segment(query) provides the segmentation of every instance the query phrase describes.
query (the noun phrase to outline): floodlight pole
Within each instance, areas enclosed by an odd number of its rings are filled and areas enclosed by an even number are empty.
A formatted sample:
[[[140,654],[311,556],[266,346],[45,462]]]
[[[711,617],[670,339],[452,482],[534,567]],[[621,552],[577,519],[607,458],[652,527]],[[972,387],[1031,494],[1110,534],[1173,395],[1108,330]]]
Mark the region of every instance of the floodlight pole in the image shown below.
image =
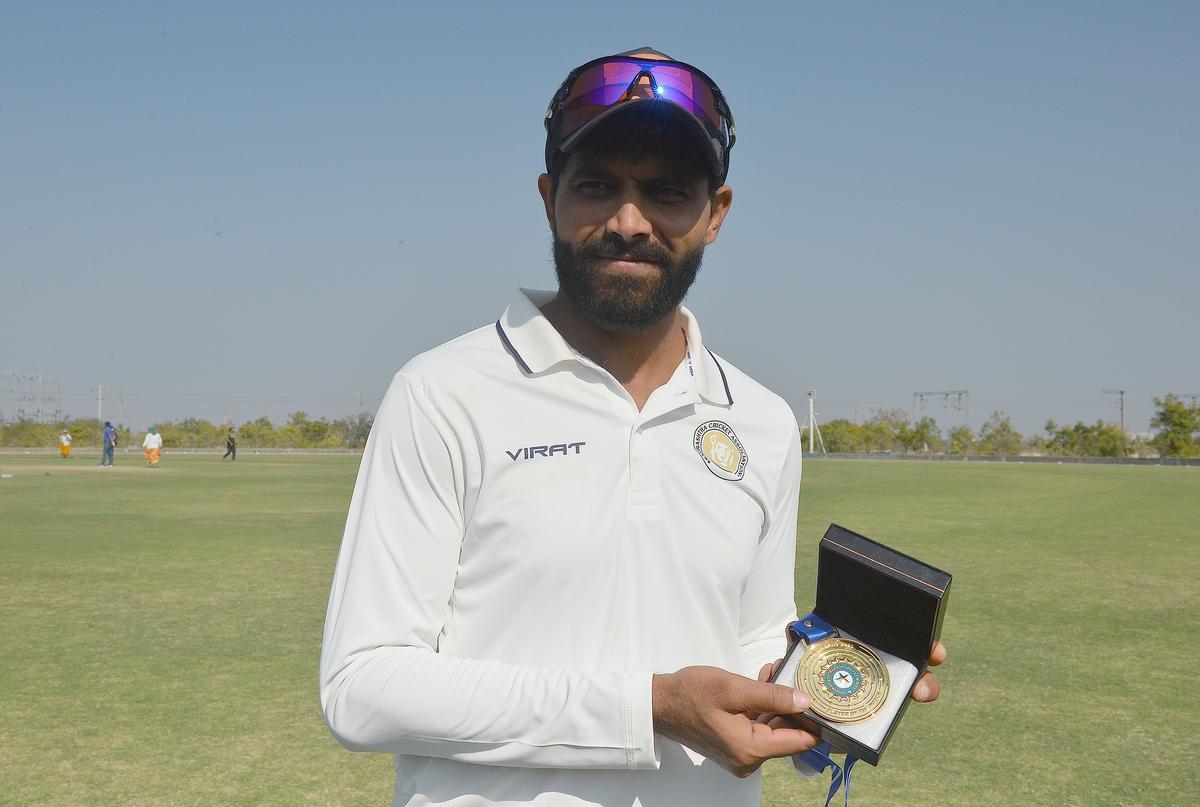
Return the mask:
[[[815,441],[821,445],[823,455],[828,453],[821,434],[817,425],[816,419],[814,399],[814,391],[810,390],[808,393],[809,413],[806,422],[809,432],[809,454],[815,453]]]
[[[1110,394],[1119,396],[1120,419],[1120,427],[1123,434],[1125,434],[1124,407],[1124,396],[1126,391],[1123,389],[1107,389],[1102,390],[1102,394]]]
[[[808,416],[809,434],[809,452],[811,455],[814,451],[814,434],[815,430],[814,403],[814,392],[810,390],[808,393],[808,402],[809,412]]]

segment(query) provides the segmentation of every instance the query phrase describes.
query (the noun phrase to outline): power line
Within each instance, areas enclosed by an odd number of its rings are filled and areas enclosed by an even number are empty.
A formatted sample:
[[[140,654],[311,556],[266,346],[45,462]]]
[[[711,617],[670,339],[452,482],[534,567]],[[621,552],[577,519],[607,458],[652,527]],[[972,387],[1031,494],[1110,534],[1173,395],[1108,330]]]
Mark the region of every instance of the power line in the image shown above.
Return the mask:
[[[970,410],[970,395],[968,390],[960,390],[936,391],[918,391],[913,393],[912,418],[916,420],[917,411],[924,409],[926,398],[941,396],[944,409],[954,408],[960,411],[965,410],[966,425],[969,430],[971,421]]]

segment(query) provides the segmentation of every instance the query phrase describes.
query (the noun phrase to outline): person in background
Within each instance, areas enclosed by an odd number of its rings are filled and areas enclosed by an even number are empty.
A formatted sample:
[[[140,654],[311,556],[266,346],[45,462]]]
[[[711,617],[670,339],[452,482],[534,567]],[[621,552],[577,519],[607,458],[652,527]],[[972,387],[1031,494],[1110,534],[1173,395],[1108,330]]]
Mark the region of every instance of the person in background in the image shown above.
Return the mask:
[[[143,447],[148,465],[152,467],[157,465],[160,459],[163,440],[161,435],[157,431],[155,427],[151,426],[143,442]]]
[[[109,421],[105,421],[105,425],[102,438],[103,444],[102,453],[101,466],[113,466],[114,462],[114,450],[118,441],[117,433],[115,429]]]
[[[71,449],[72,438],[68,430],[64,428],[60,433],[58,437],[61,457],[65,459],[69,457]]]
[[[226,452],[221,459],[230,458],[232,462],[236,460],[236,438],[233,426],[230,426],[226,439]]]

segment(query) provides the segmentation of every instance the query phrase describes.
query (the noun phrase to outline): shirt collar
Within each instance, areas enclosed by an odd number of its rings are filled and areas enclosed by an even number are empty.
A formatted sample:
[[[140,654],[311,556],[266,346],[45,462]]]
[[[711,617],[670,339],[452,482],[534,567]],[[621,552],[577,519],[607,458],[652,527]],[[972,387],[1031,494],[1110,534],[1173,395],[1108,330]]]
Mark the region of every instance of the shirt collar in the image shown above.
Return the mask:
[[[495,326],[501,342],[527,375],[543,374],[563,362],[579,362],[577,354],[539,309],[555,297],[555,292],[520,288]],[[718,359],[704,346],[696,318],[687,308],[681,306],[691,362],[690,375],[698,393],[706,402],[731,407],[733,400],[726,374]]]

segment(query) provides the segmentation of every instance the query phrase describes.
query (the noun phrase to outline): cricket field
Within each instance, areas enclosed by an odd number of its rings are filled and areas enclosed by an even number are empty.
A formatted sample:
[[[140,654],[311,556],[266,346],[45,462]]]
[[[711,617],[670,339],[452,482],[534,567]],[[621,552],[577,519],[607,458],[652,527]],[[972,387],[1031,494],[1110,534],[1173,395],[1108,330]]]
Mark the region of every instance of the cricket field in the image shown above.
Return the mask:
[[[327,593],[358,461],[354,456],[257,455],[243,450],[235,464],[211,455],[166,454],[159,468],[149,468],[135,455],[118,455],[116,468],[97,468],[97,455],[0,454],[0,519],[0,805],[386,805],[393,779],[389,756],[346,752],[327,734],[317,702],[317,663]],[[949,650],[939,702],[910,708],[878,768],[860,765],[853,776],[854,805],[1178,805],[1200,803],[1200,617],[1200,468],[812,460],[806,463],[798,531],[797,600],[802,612],[812,603],[817,540],[833,520],[955,574],[942,638]],[[799,779],[779,760],[766,766],[765,806],[823,804],[827,779]]]

